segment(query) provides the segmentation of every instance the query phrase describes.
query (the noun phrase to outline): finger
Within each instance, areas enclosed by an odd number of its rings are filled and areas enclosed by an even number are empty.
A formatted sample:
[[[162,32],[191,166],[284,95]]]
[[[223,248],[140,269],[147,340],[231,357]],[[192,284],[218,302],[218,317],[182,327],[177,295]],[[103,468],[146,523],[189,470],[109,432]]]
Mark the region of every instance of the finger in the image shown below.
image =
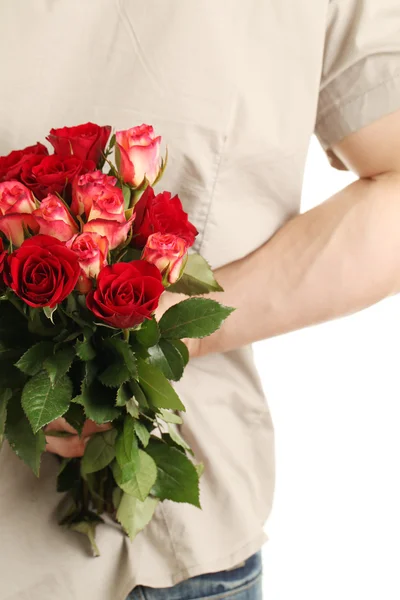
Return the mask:
[[[77,432],[65,419],[61,417],[54,420],[44,427],[44,431],[65,431],[70,433],[77,434]]]
[[[52,453],[57,454],[65,458],[72,458],[79,457],[83,456],[87,442],[88,442],[89,438],[81,438],[77,435],[69,438],[57,438],[50,436],[46,437],[46,451]]]
[[[112,428],[112,424],[108,423],[100,425],[96,424],[95,422],[91,420],[87,420],[84,425],[82,432],[83,437],[92,435],[99,432],[106,431]]]

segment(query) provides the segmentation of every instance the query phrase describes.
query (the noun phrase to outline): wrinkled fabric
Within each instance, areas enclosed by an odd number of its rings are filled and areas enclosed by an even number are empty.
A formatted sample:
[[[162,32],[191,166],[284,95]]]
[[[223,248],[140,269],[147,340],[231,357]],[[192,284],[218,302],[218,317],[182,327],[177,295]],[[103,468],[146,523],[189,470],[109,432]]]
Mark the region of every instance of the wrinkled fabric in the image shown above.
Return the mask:
[[[177,193],[199,232],[194,246],[215,269],[245,256],[267,241],[288,219],[299,212],[303,173],[310,137],[315,132],[334,167],[345,168],[330,152],[330,145],[351,132],[400,107],[400,8],[397,0],[270,0],[194,1],[190,0],[1,0],[0,11],[1,98],[0,103],[0,155],[42,140],[51,128],[91,122],[123,129],[143,123],[152,124],[169,149],[169,165],[157,189]],[[191,360],[182,379],[174,385],[185,406],[184,423],[177,428],[206,468],[199,483],[202,510],[191,505],[166,501],[158,504],[152,522],[131,543],[112,521],[98,528],[99,559],[89,556],[82,536],[58,528],[54,511],[61,497],[55,490],[56,457],[44,455],[40,479],[36,479],[5,443],[0,456],[0,600],[124,600],[135,586],[170,587],[192,576],[232,568],[261,548],[268,538],[265,528],[273,503],[275,480],[274,426],[250,345],[225,353],[215,353]]]

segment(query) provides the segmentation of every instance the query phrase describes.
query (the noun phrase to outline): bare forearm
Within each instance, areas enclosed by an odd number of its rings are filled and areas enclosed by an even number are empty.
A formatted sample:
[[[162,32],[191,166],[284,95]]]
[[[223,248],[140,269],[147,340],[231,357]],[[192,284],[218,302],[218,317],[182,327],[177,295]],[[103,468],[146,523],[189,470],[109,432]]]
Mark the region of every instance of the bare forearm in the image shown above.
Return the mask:
[[[242,345],[326,321],[361,310],[400,290],[400,175],[389,174],[373,179],[360,179],[318,206],[289,220],[265,244],[249,255],[216,271],[216,277],[226,291],[209,295],[222,303],[236,308],[218,332],[201,341],[200,354],[230,350]]]

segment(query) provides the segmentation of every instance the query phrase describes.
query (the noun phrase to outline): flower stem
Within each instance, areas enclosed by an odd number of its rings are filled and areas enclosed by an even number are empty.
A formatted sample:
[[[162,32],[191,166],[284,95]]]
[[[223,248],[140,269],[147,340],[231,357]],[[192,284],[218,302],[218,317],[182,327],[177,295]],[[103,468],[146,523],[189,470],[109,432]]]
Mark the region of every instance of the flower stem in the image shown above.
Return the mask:
[[[123,337],[125,341],[129,342],[130,332],[130,330],[128,329],[124,329],[122,330],[123,334]]]

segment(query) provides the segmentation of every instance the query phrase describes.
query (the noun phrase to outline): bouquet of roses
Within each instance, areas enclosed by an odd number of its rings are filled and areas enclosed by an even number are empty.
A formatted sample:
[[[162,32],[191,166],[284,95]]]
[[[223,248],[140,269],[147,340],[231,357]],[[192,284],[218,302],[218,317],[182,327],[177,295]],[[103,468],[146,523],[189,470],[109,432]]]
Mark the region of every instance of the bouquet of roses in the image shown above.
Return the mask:
[[[61,459],[56,490],[64,492],[60,506],[60,524],[87,535],[96,555],[95,530],[105,514],[118,521],[131,539],[149,523],[159,500],[191,503],[201,509],[198,490],[203,463],[196,464],[192,450],[176,429],[182,421],[179,411],[186,411],[171,382],[181,378],[188,360],[188,347],[182,340],[210,336],[233,310],[201,295],[221,290],[207,262],[191,248],[198,232],[183,209],[180,199],[166,191],[156,194],[153,188],[163,174],[168,158],[160,158],[160,136],[156,137],[152,126],[142,125],[111,135],[111,127],[88,124],[51,130],[47,138],[54,149],[53,155],[40,143],[0,158],[0,397],[0,445],[4,436],[15,453],[38,475],[47,435],[71,435],[51,429],[51,423],[61,416],[80,435],[88,419],[103,427],[88,440],[83,458]],[[164,290],[192,296],[171,306],[158,321],[154,315]]]

